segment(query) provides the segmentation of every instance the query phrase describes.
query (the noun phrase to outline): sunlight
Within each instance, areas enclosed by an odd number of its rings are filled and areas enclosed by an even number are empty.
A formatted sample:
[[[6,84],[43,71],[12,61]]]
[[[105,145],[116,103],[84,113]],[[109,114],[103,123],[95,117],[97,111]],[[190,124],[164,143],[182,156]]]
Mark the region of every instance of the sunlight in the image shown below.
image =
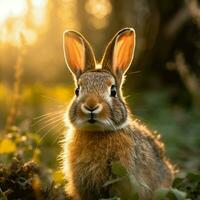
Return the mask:
[[[70,29],[78,29],[79,24],[78,23],[76,11],[77,9],[77,0],[62,0],[60,4],[60,10],[58,12],[59,17],[61,20],[61,24],[63,27],[64,30],[66,27]]]
[[[110,14],[112,10],[112,6],[109,0],[88,0],[86,3],[85,7],[86,7],[87,12],[94,16],[95,17],[99,19],[101,19],[105,17]]]
[[[48,0],[29,0],[31,1],[23,0],[1,0],[0,3],[0,27],[1,25],[0,34],[0,42],[5,43],[9,43],[13,45],[18,46],[20,45],[20,36],[21,32],[23,34],[27,44],[33,44],[37,39],[37,35],[39,31],[36,31],[42,25],[45,19],[45,9],[48,2]],[[31,8],[31,13],[30,11]]]
[[[33,10],[33,15],[34,23],[37,25],[41,25],[43,23],[45,16],[46,12],[45,14],[45,8],[48,2],[48,0],[32,0]]]
[[[110,0],[87,0],[85,6],[86,11],[93,17],[90,20],[92,24],[96,29],[100,29],[106,27],[108,23],[107,17],[108,17],[112,10],[112,6]]]
[[[27,9],[27,5],[25,0],[2,0],[4,1],[0,1],[0,25],[5,22],[8,18],[12,17],[21,16],[25,14]]]
[[[12,26],[8,28],[4,28],[1,30],[0,31],[1,39],[0,37],[0,42],[7,43],[9,43],[16,46],[20,46],[21,44],[20,34],[23,34],[25,40],[27,44],[31,44],[35,42],[37,38],[37,36],[35,32],[31,29],[26,27],[25,26],[22,22],[18,21],[16,21]]]

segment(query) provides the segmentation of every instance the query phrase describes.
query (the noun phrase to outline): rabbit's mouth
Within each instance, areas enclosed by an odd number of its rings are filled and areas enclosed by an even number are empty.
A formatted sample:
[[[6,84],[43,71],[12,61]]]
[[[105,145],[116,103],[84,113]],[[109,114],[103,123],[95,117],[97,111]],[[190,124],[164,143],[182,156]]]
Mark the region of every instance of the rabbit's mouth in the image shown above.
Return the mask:
[[[97,121],[96,120],[92,118],[87,121],[91,124],[93,124]]]
[[[104,131],[108,130],[111,131],[115,130],[114,124],[113,126],[110,121],[112,120],[97,118],[99,117],[88,117],[86,118],[78,119],[73,123],[76,128],[76,129],[80,130],[93,131]]]
[[[93,124],[97,121],[94,119],[94,115],[91,111],[90,115],[90,119],[87,121],[91,124]]]

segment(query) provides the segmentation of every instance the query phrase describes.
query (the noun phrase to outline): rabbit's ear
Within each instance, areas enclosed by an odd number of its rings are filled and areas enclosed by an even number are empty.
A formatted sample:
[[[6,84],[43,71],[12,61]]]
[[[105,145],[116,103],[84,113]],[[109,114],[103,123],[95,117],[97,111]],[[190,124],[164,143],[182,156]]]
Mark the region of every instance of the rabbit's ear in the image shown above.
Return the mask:
[[[132,61],[134,55],[135,45],[135,33],[134,29],[130,28],[125,28],[118,32],[111,41],[108,45],[105,51],[105,53],[102,60],[102,68],[111,71],[116,77],[117,78],[121,80],[122,79],[122,75],[127,71]]]
[[[90,69],[94,69],[95,67],[96,62],[95,59],[94,54],[91,47],[85,38],[80,34],[74,31],[65,31],[63,37],[64,35],[64,42],[63,40],[64,48],[64,54],[66,63],[72,73],[75,75],[76,79],[78,79],[81,74],[86,71]]]

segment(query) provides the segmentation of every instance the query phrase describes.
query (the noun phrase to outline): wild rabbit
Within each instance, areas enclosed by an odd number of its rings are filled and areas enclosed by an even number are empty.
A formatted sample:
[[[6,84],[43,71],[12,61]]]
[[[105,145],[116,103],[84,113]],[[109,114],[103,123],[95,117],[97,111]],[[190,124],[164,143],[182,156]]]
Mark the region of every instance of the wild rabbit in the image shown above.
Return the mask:
[[[139,190],[139,200],[146,200],[151,199],[153,191],[160,187],[169,187],[174,177],[174,171],[173,167],[164,155],[164,145],[156,136],[136,119],[132,117],[123,97],[121,88],[124,80],[124,75],[128,69],[132,61],[135,48],[135,31],[131,28],[125,28],[117,33],[108,45],[104,55],[100,64],[97,64],[92,49],[87,41],[81,34],[74,31],[66,31],[64,34],[64,52],[66,63],[73,75],[76,87],[75,94],[76,94],[66,112],[67,123],[68,129],[64,140],[63,163],[63,168],[67,181],[66,192],[74,200],[95,200],[108,197],[110,188],[102,187],[112,176],[111,166],[112,162],[118,161],[126,170],[128,174],[133,175],[138,182],[143,182],[149,188],[141,186]]]

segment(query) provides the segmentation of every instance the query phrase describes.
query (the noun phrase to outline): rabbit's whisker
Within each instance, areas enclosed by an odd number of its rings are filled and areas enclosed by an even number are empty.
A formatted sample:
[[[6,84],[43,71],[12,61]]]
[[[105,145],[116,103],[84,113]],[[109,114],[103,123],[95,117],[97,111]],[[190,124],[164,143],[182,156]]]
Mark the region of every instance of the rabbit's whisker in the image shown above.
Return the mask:
[[[58,106],[65,106],[65,105],[58,101],[56,98],[44,95],[41,95],[41,97],[45,99],[50,100],[53,102],[55,102],[55,103],[60,105]]]
[[[116,128],[111,120],[109,118],[107,119],[110,126],[111,125],[115,131],[116,129]]]
[[[55,137],[53,143],[53,144],[58,143],[56,142],[60,141],[60,137],[62,136],[65,129],[65,127],[63,124],[57,131],[58,134],[59,133],[58,135],[57,133]],[[55,131],[55,133],[56,133],[56,132]]]
[[[37,131],[39,133],[46,128],[51,125],[55,125],[54,124],[59,122],[60,120],[63,124],[63,121],[59,118],[55,120],[54,120],[49,123],[45,125]]]
[[[43,135],[42,136],[39,141],[36,147],[35,146],[34,155],[35,153],[35,152],[38,148],[41,143],[44,139],[51,131],[55,129],[61,125],[62,125],[62,122],[59,123],[55,126],[51,128]],[[65,126],[61,127],[64,128],[64,127]],[[58,140],[58,137],[57,138]]]
[[[53,130],[62,125],[62,122],[60,122],[54,126],[51,127],[41,138],[41,140],[42,140]],[[40,141],[40,142],[41,142],[41,141]]]
[[[51,131],[55,129],[61,125],[62,125],[62,122],[61,122],[57,124],[51,128],[43,135],[42,136],[39,141],[38,144],[39,145],[42,141]]]
[[[137,71],[128,72],[127,75],[134,74],[142,73],[141,72],[141,70],[137,70]]]
[[[47,117],[42,118],[37,121],[32,125],[33,127],[39,124],[44,121],[45,122],[50,122],[60,117],[61,119],[63,115],[63,113],[58,113],[60,114],[49,116],[45,116]]]
[[[41,119],[39,118],[47,117],[52,115],[61,114],[59,113],[64,113],[64,110],[59,110],[61,111],[58,111],[47,113],[43,115],[41,115],[37,117],[34,118],[34,120]]]

